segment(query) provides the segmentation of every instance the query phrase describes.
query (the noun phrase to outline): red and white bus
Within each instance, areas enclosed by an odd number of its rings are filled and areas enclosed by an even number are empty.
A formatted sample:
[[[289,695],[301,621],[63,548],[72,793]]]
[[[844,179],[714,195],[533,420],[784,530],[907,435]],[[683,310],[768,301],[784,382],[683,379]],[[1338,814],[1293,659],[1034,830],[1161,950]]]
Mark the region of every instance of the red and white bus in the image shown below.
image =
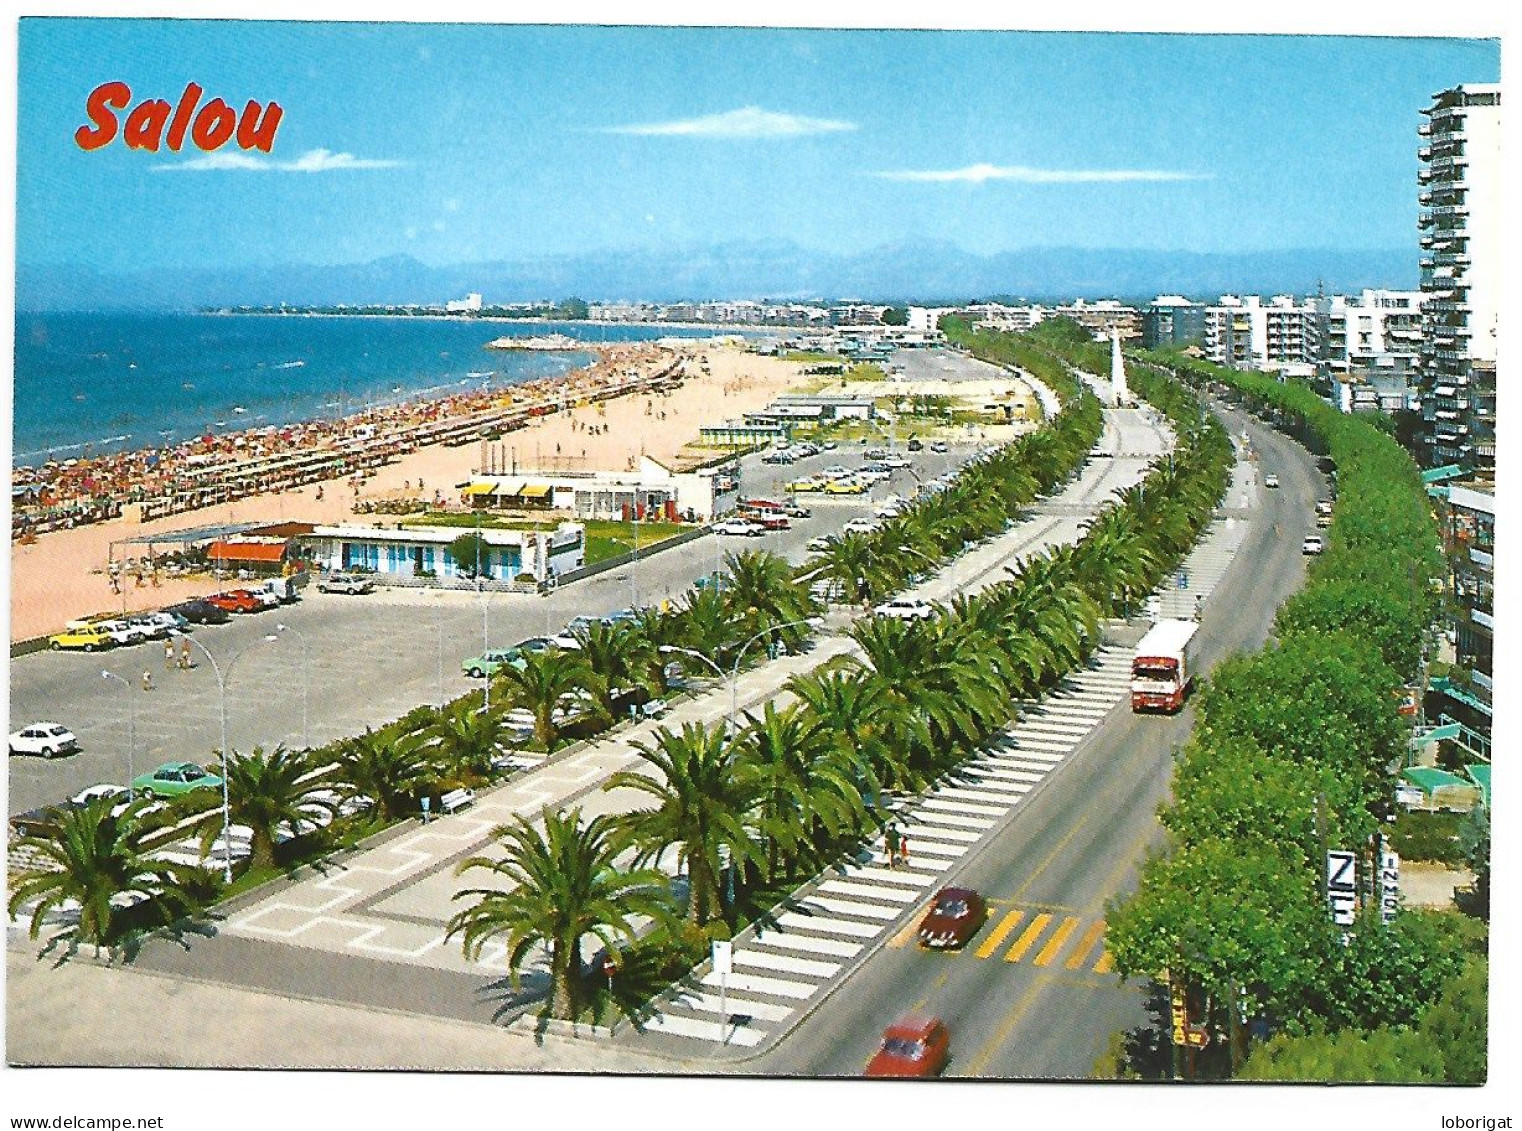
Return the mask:
[[[1133,712],[1154,711],[1174,713],[1182,708],[1193,682],[1195,662],[1195,646],[1199,625],[1192,621],[1163,619],[1151,628],[1138,644],[1132,663],[1130,691]]]

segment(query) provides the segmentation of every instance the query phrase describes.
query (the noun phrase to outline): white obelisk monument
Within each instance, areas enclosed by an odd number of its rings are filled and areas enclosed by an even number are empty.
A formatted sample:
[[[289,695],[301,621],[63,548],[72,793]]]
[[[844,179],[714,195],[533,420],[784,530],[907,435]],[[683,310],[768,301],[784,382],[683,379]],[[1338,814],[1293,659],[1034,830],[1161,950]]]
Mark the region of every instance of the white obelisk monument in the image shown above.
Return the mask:
[[[1130,404],[1118,326],[1112,325],[1111,330],[1112,352],[1111,375],[1111,402],[1116,407],[1123,407]]]

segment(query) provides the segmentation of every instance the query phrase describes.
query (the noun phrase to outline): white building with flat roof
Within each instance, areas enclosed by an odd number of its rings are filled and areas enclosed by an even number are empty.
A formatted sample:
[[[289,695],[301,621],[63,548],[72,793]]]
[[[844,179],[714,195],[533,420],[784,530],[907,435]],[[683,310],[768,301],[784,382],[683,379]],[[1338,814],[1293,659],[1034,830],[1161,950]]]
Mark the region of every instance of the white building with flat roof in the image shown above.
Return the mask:
[[[299,540],[314,551],[314,558],[322,570],[336,571],[362,569],[374,574],[379,581],[436,578],[445,580],[476,576],[477,562],[455,562],[448,547],[463,534],[476,532],[473,527],[439,526],[387,526],[347,523],[317,527]],[[585,528],[581,523],[563,522],[553,529],[524,530],[483,527],[479,532],[486,550],[479,563],[481,577],[493,581],[512,582],[525,573],[542,582],[585,565]]]
[[[462,300],[451,300],[446,303],[446,311],[450,313],[470,313],[479,312],[482,308],[482,295],[474,292],[469,294]]]

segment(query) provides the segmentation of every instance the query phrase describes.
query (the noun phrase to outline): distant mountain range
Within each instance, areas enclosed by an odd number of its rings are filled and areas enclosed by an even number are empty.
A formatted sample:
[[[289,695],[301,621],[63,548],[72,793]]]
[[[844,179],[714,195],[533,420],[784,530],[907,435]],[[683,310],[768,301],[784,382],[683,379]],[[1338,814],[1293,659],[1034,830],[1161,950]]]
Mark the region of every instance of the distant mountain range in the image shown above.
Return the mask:
[[[17,265],[17,307],[27,311],[180,310],[239,305],[436,304],[477,291],[491,304],[580,296],[589,300],[836,299],[959,302],[992,295],[1023,296],[1035,301],[1081,297],[1144,300],[1165,292],[1205,299],[1232,292],[1265,293],[1348,293],[1367,287],[1415,288],[1419,271],[1415,248],[1206,253],[1127,249],[1035,248],[979,256],[948,243],[901,242],[851,254],[809,250],[787,242],[738,242],[712,246],[608,251],[431,267],[403,254],[363,263],[324,266],[304,264],[228,269],[153,269],[112,275],[79,265]]]

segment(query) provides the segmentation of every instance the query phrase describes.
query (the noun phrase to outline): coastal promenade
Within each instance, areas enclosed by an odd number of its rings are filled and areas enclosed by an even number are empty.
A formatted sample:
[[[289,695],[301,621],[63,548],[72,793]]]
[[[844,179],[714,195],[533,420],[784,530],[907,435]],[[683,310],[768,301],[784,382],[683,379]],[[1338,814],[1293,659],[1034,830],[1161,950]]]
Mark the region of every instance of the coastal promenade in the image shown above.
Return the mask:
[[[474,443],[447,442],[434,436],[378,468],[359,486],[344,473],[286,490],[252,494],[172,516],[137,522],[121,518],[41,535],[33,543],[12,543],[11,641],[58,630],[67,619],[107,608],[132,611],[154,608],[214,590],[210,579],[161,579],[161,585],[126,583],[120,594],[113,592],[105,568],[116,542],[185,528],[227,523],[296,521],[335,523],[351,519],[356,502],[408,493],[431,498],[436,490],[447,493],[476,469],[480,452]],[[698,345],[682,351],[684,367],[679,394],[670,390],[671,377],[662,378],[662,391],[627,392],[577,407],[575,396],[568,396],[565,410],[529,417],[508,439],[520,467],[550,470],[623,470],[643,454],[668,459],[695,437],[703,423],[761,408],[797,380],[800,365],[731,349]],[[673,361],[667,356],[649,359],[649,379]],[[483,426],[476,421],[468,427],[478,433]]]

